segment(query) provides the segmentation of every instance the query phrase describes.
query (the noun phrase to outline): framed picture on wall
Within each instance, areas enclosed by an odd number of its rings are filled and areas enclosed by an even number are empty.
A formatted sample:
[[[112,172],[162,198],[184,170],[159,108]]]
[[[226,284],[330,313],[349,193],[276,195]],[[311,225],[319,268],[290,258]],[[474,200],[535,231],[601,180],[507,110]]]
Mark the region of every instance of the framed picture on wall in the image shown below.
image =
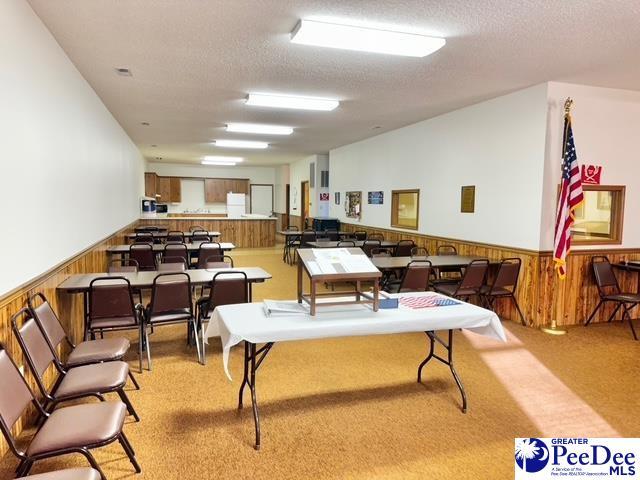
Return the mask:
[[[346,192],[345,197],[345,212],[347,217],[352,218],[360,219],[361,213],[361,204],[362,192]]]
[[[381,205],[383,204],[384,195],[384,191],[371,191],[369,192],[368,193],[368,204]]]

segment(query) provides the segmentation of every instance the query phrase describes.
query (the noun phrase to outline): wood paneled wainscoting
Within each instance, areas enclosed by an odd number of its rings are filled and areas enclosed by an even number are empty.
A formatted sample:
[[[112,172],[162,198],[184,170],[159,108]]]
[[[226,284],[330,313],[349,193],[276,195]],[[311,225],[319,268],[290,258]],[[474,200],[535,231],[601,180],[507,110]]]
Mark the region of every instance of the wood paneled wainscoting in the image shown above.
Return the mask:
[[[11,316],[25,306],[28,297],[37,292],[42,292],[52,304],[55,310],[59,315],[67,332],[71,335],[73,341],[80,341],[83,335],[82,300],[81,296],[64,294],[60,295],[56,294],[56,287],[71,274],[79,273],[106,272],[108,261],[106,250],[109,246],[125,243],[125,234],[131,232],[137,222],[134,222],[111,236],[86,249],[70,259],[63,262],[29,282],[0,297],[0,341],[7,349],[9,353],[19,366],[25,366],[26,376],[33,390],[38,393],[37,386],[29,372],[17,341],[12,331],[11,324]],[[35,412],[31,409],[26,416],[17,422],[16,431],[20,432],[24,426],[28,424]],[[0,457],[7,452],[8,447],[3,438],[0,438]],[[52,370],[45,373],[46,381],[51,382],[55,376]]]
[[[233,243],[237,247],[241,248],[256,247],[270,247],[275,246],[276,224],[276,219],[242,219],[208,218],[197,217],[191,218],[170,218],[140,219],[139,225],[156,225],[170,230],[185,231],[189,231],[191,226],[199,226],[209,231],[219,231],[221,234],[221,241]]]
[[[342,223],[340,228],[345,231],[363,230],[369,233],[381,233],[386,240],[393,241],[404,239],[411,239],[419,246],[425,247],[431,254],[435,254],[439,245],[454,245],[460,255],[475,255],[497,260],[516,257],[521,259],[522,265],[516,297],[527,321],[534,327],[545,325],[555,319],[559,325],[576,325],[583,324],[600,300],[590,267],[591,257],[595,255],[606,255],[613,264],[624,259],[640,259],[640,249],[608,249],[572,251],[568,258],[567,267],[567,277],[564,281],[557,279],[553,267],[553,261],[551,252],[529,250],[432,236],[389,229],[374,228],[358,224]],[[519,317],[511,302],[507,300],[498,300],[497,311],[501,318],[519,322]],[[615,270],[622,289],[635,292],[637,288],[637,274]],[[593,322],[606,321],[614,306],[608,306],[601,310]]]

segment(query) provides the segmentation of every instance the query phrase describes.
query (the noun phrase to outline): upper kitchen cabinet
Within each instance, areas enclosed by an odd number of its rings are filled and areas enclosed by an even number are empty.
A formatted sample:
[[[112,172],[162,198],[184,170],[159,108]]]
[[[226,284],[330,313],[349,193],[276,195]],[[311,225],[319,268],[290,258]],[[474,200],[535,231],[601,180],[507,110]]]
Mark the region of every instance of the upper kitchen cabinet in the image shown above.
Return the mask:
[[[152,172],[145,172],[145,196],[154,198],[157,192],[156,188],[157,177],[156,173]]]
[[[158,175],[156,185],[156,194],[160,195],[159,202],[164,203],[168,203],[172,200],[170,199],[171,195],[171,181],[170,177],[159,177]]]
[[[177,203],[181,202],[181,178],[177,177],[170,177],[170,202]]]

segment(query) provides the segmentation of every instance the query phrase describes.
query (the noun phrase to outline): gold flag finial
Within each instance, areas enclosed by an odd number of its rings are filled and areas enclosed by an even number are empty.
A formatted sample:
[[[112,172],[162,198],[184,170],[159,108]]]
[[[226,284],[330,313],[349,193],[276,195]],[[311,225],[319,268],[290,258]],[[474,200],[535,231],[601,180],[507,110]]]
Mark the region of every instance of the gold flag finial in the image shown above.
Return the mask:
[[[565,115],[566,115],[570,114],[571,106],[572,108],[573,100],[569,97],[565,100],[564,107]]]

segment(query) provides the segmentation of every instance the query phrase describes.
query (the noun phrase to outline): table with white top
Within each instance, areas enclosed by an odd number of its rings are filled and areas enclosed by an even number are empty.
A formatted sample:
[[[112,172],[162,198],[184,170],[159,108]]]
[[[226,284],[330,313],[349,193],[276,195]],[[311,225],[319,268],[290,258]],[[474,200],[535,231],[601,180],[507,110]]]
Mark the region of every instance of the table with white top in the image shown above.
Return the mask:
[[[499,319],[494,312],[458,300],[455,305],[429,307],[413,309],[402,304],[396,309],[381,309],[375,313],[365,305],[326,306],[313,317],[306,312],[267,315],[262,303],[226,305],[216,308],[205,334],[205,339],[219,335],[222,341],[224,370],[230,379],[228,366],[231,347],[244,341],[244,376],[239,390],[238,409],[242,409],[244,388],[248,386],[251,393],[255,430],[255,448],[259,450],[261,441],[259,413],[256,397],[256,372],[275,343],[283,341],[310,340],[337,337],[423,332],[427,335],[429,343],[429,353],[418,367],[416,381],[421,382],[422,369],[432,360],[437,360],[448,366],[461,393],[463,414],[467,409],[467,397],[461,381],[454,367],[453,358],[454,330],[465,329],[478,334],[506,341],[505,333]],[[434,292],[392,294],[391,298],[422,297],[449,299]],[[436,342],[446,350],[446,358],[435,352]],[[436,331],[446,331],[448,339],[439,337]],[[290,305],[298,305],[297,301],[291,301]]]

